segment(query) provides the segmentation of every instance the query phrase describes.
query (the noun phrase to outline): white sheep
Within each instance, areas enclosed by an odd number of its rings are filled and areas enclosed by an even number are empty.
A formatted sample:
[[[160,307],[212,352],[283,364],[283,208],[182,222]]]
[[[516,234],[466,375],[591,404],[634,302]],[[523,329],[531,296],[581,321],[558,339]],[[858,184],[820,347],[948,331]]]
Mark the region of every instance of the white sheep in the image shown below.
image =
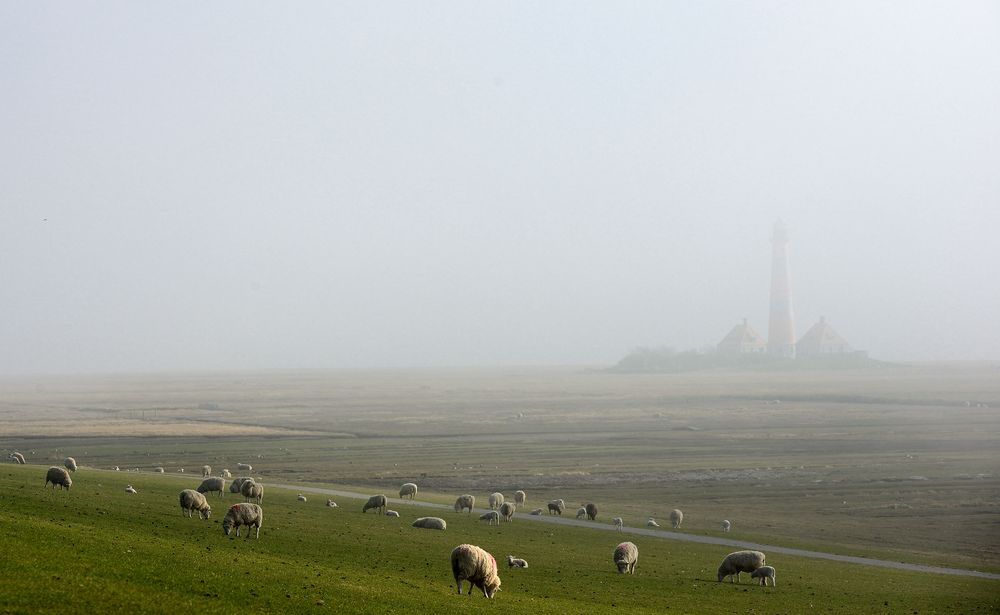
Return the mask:
[[[474,587],[480,588],[486,598],[493,598],[502,583],[497,573],[496,559],[489,553],[477,546],[469,544],[462,544],[453,549],[450,560],[453,574],[456,582],[459,594],[461,595],[463,581],[468,580],[470,584],[468,594],[471,595]]]
[[[232,480],[230,484],[229,490],[231,493],[240,494],[242,493],[242,487],[244,483],[249,482],[253,482],[253,479],[249,477],[239,477]]]
[[[576,510],[576,517],[577,519],[581,519],[585,517],[587,513],[585,507],[582,506]]]
[[[720,583],[727,576],[731,577],[731,581],[740,582],[740,574],[743,572],[751,573],[757,569],[765,565],[765,554],[759,551],[749,550],[743,550],[728,554],[724,559],[720,565],[717,572],[717,578]]]
[[[225,485],[225,480],[220,477],[208,477],[203,480],[197,489],[198,492],[204,494],[214,492],[218,492],[220,497],[224,497]]]
[[[447,524],[445,520],[437,517],[422,517],[415,520],[412,524],[413,527],[427,529],[446,530]]]
[[[502,493],[498,492],[495,492],[489,495],[488,501],[490,510],[494,510],[498,509],[504,502],[504,497]]]
[[[550,515],[554,513],[560,515],[561,515],[565,509],[565,502],[561,499],[555,499],[557,500],[552,500],[547,503],[548,512]]]
[[[236,536],[239,537],[240,527],[246,525],[248,530],[246,537],[248,538],[250,534],[250,528],[256,528],[256,538],[259,539],[259,534],[263,518],[262,508],[258,505],[253,503],[237,503],[229,508],[223,521],[223,530],[225,535],[229,536],[234,526],[236,530]]]
[[[113,470],[116,471],[120,471],[120,470],[119,466],[114,466]]]
[[[499,525],[500,512],[493,510],[484,513],[478,518],[481,520],[486,520],[489,522],[488,525]]]
[[[505,502],[500,506],[499,513],[503,521],[508,522],[512,521],[512,519],[516,510],[516,506],[509,502]]]
[[[529,514],[535,516],[539,516],[543,513],[543,509],[541,508],[537,508],[532,510]]]
[[[461,512],[467,509],[470,514],[474,511],[475,497],[469,494],[463,494],[457,498],[454,507],[455,512]]]
[[[137,494],[137,492],[135,488],[130,484],[125,487],[124,491],[127,493],[132,494]]]
[[[615,527],[618,532],[622,532],[623,530],[623,520],[621,517],[617,517],[612,520]]]
[[[646,523],[647,527],[659,528],[660,526],[657,521],[653,517],[649,517]]]
[[[248,473],[253,471],[253,466],[250,464],[241,463],[237,463],[237,470],[241,472],[248,472]]]
[[[262,484],[253,480],[249,480],[242,483],[240,492],[244,497],[246,502],[256,501],[257,504],[262,504],[262,501],[264,488]]]
[[[14,451],[10,454],[10,458],[14,463],[21,464],[25,464],[26,462],[24,457],[22,453]]]
[[[297,495],[297,500],[301,502],[307,502],[307,497],[304,495],[300,493],[298,494]]]
[[[728,520],[723,520],[721,525],[723,532],[728,533],[730,530],[731,526],[731,522]]]
[[[524,506],[526,499],[526,493],[522,490],[518,490],[515,492],[514,499],[515,505],[520,508]]]
[[[191,519],[193,511],[198,511],[201,519],[207,519],[211,517],[211,508],[206,498],[203,494],[191,489],[185,489],[179,493],[179,503],[183,514]]]
[[[635,544],[631,542],[623,542],[616,546],[613,553],[613,560],[620,574],[624,573],[633,574],[638,558],[638,550]]]
[[[225,478],[230,479],[232,478],[232,474],[230,470],[228,469],[223,469],[222,472],[222,477]]]
[[[751,572],[751,579],[756,578],[760,578],[760,584],[767,587],[767,580],[770,579],[772,588],[776,583],[776,572],[774,568],[770,566],[762,566]]]
[[[153,469],[155,473],[165,473],[165,471],[163,467],[157,467]]]
[[[673,528],[675,529],[679,528],[682,523],[683,519],[683,515],[682,511],[678,509],[673,509],[670,514],[670,520]]]
[[[372,495],[363,506],[363,513],[370,509],[376,509],[380,514],[384,514],[387,506],[387,497],[383,494],[378,494],[376,495]]]
[[[507,556],[508,569],[515,567],[522,568],[528,568],[528,564],[525,560],[520,558],[516,558],[512,555]]]
[[[203,477],[207,477],[211,476],[212,472],[212,468],[208,465],[204,465],[202,468],[202,473]]]
[[[417,493],[418,489],[416,484],[411,482],[412,483],[406,483],[401,486],[399,492],[399,497],[404,499],[407,495],[412,501]]]
[[[67,469],[56,466],[52,466],[47,470],[45,487],[47,487],[49,482],[51,482],[54,490],[56,485],[60,485],[61,489],[69,490],[72,485],[72,480]]]
[[[387,509],[385,512],[385,516],[397,518],[401,515],[396,511]]]
[[[328,499],[326,505],[327,507],[334,508],[338,507],[338,505],[332,499]]]
[[[73,457],[66,457],[63,462],[66,469],[70,470],[70,471],[74,472],[78,469],[76,461]]]

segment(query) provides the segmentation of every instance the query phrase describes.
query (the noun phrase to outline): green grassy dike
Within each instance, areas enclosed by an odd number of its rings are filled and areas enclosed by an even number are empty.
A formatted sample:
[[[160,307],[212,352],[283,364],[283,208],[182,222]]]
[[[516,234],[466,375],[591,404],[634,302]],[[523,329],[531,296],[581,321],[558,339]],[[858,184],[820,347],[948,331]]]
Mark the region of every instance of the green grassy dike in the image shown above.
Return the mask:
[[[728,548],[641,537],[628,537],[640,547],[636,576],[617,575],[610,556],[621,536],[610,532],[525,522],[489,527],[472,516],[439,512],[450,524],[445,532],[410,528],[411,519],[429,512],[411,505],[392,505],[402,516],[398,519],[360,513],[361,501],[338,499],[339,509],[326,508],[324,498],[312,495],[307,503],[297,502],[293,492],[267,488],[263,505],[265,517],[260,540],[225,537],[220,526],[225,509],[240,499],[229,493],[223,501],[214,498],[211,520],[183,517],[176,498],[181,488],[198,486],[200,479],[118,473],[83,468],[74,475],[73,489],[67,492],[42,488],[46,467],[5,465],[0,472],[0,613],[231,613],[250,608],[255,612],[338,613],[431,613],[461,608],[467,612],[582,613],[1000,613],[1000,581],[900,571],[770,554],[767,562],[777,568],[777,588],[748,584],[716,583],[715,570]],[[501,561],[502,590],[492,602],[480,595],[458,596],[450,573],[449,552],[463,541],[479,545],[501,560],[509,553],[529,560],[529,569],[508,571]],[[127,482],[139,489],[138,496],[123,493]]]

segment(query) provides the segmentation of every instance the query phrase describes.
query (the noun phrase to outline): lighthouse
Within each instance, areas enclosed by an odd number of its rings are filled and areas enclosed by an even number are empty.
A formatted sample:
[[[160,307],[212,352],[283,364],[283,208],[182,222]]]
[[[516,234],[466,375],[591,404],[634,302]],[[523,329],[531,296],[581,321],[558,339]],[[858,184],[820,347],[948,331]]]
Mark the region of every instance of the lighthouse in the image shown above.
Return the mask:
[[[788,234],[784,224],[779,220],[774,225],[771,238],[772,250],[772,264],[770,298],[770,310],[768,340],[768,354],[778,357],[795,358],[795,336],[787,257]]]

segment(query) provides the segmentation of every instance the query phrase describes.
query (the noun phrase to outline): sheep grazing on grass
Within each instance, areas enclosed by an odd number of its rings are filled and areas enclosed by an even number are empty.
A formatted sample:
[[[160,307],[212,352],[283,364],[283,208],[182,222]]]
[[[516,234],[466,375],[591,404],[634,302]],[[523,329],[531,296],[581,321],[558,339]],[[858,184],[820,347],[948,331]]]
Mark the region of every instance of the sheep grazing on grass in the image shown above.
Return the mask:
[[[612,520],[615,527],[618,532],[622,532],[623,530],[623,520],[621,517],[617,517]]]
[[[232,474],[230,470],[228,469],[223,469],[222,472],[222,477],[225,478],[230,479],[232,478]]]
[[[413,527],[427,529],[446,530],[447,524],[445,520],[437,517],[422,517],[415,520],[412,524]]]
[[[242,493],[242,487],[244,483],[249,482],[253,482],[253,479],[248,477],[239,477],[232,480],[230,484],[229,490],[231,493],[240,494]]]
[[[153,469],[155,473],[165,473],[165,471],[163,467],[157,467]]]
[[[648,518],[647,523],[646,522],[647,527],[659,528],[660,526],[656,520],[652,517]]]
[[[202,465],[202,475],[203,477],[207,477],[211,476],[212,472],[212,468],[208,465],[204,465],[203,467]]]
[[[307,502],[307,497],[300,493],[298,494],[297,495],[297,501],[302,502]]]
[[[552,500],[547,503],[548,514],[556,514],[561,515],[565,509],[565,502],[561,499],[555,499],[557,500]]]
[[[731,522],[728,520],[723,520],[721,525],[723,532],[728,533],[730,530],[731,526]]]
[[[66,469],[73,472],[77,471],[78,467],[76,462],[73,457],[66,457],[63,462]]]
[[[517,558],[509,554],[507,557],[508,569],[515,567],[520,568],[528,568],[528,564],[525,559]]]
[[[380,514],[384,514],[387,504],[387,497],[383,494],[379,494],[375,495],[372,495],[364,505],[362,512],[364,513],[371,509],[376,509]]]
[[[385,512],[385,516],[397,518],[400,516],[398,512],[393,510],[388,510],[388,508]]]
[[[514,495],[514,502],[517,507],[523,507],[525,503],[526,499],[526,493],[522,490],[517,490]]]
[[[587,518],[592,521],[596,520],[598,513],[598,507],[593,503],[587,503],[584,508]]]
[[[72,485],[72,480],[67,469],[56,466],[52,466],[47,470],[45,487],[51,482],[54,488],[57,485],[64,489],[69,490]]]
[[[529,514],[535,516],[539,516],[543,513],[543,509],[541,508],[537,508],[532,510]]]
[[[508,522],[512,521],[512,519],[516,510],[516,506],[509,502],[505,502],[500,506],[499,513],[503,521]]]
[[[237,503],[229,508],[223,521],[223,530],[225,535],[229,536],[234,527],[236,530],[236,536],[239,537],[240,529],[241,526],[247,526],[247,532],[246,537],[249,537],[251,528],[256,528],[256,538],[259,539],[259,534],[263,518],[263,512],[259,505],[252,503]]]
[[[332,499],[328,499],[326,503],[327,508],[328,507],[333,508],[339,507],[338,506]]]
[[[242,483],[240,493],[244,497],[246,502],[254,502],[258,504],[262,504],[262,501],[264,488],[262,484],[255,481],[249,480]],[[301,501],[305,501],[304,497],[300,495]]]
[[[463,494],[457,498],[454,507],[455,512],[461,512],[467,509],[470,514],[474,511],[475,497],[469,494]]]
[[[765,565],[765,554],[759,551],[749,550],[743,550],[728,554],[724,559],[720,565],[717,572],[717,578],[720,583],[727,576],[731,577],[731,581],[740,582],[740,573],[745,572],[750,573]]]
[[[771,585],[774,588],[776,581],[776,573],[774,568],[770,566],[762,566],[750,573],[751,579],[759,577],[761,586],[767,586],[767,580],[770,579]]]
[[[418,490],[417,484],[413,483],[404,483],[400,488],[399,493],[399,497],[402,498],[409,496],[409,499],[413,500]]]
[[[179,493],[179,504],[184,515],[191,518],[194,511],[198,511],[199,515],[201,519],[208,519],[211,515],[211,508],[206,497],[201,493],[195,490],[189,489],[185,489]]]
[[[17,451],[11,453],[9,457],[12,462],[19,464],[25,464],[26,462],[24,456],[19,452],[15,452]]]
[[[616,546],[613,553],[613,560],[617,568],[619,573],[623,573],[634,574],[634,570],[638,559],[638,550],[635,544],[631,542],[623,542]]]
[[[203,494],[207,493],[218,492],[219,497],[223,497],[225,489],[225,480],[220,477],[208,477],[203,480],[197,489],[198,492]]]
[[[453,574],[460,596],[462,592],[463,581],[468,580],[470,584],[468,594],[471,595],[474,587],[480,588],[486,598],[493,598],[502,583],[497,574],[497,567],[495,558],[489,553],[477,546],[469,544],[463,544],[458,546],[452,551],[450,560]]]
[[[248,473],[253,471],[253,469],[252,465],[243,463],[238,463],[237,466],[237,470],[241,472],[248,472]]]
[[[576,510],[576,518],[579,519],[585,518],[587,514],[586,507],[582,506]]]
[[[500,514],[498,511],[492,510],[481,514],[479,518],[481,520],[487,520],[489,525],[499,524]]]
[[[676,529],[680,527],[682,523],[683,519],[683,513],[678,509],[674,509],[670,514],[670,520],[673,528]]]
[[[497,510],[504,502],[504,497],[502,493],[498,492],[494,492],[488,497],[489,507],[492,510]]]
[[[132,494],[137,494],[137,493],[136,489],[130,484],[125,487],[124,491],[127,493]]]
[[[120,470],[119,466],[114,466],[113,470],[116,471],[120,471]]]

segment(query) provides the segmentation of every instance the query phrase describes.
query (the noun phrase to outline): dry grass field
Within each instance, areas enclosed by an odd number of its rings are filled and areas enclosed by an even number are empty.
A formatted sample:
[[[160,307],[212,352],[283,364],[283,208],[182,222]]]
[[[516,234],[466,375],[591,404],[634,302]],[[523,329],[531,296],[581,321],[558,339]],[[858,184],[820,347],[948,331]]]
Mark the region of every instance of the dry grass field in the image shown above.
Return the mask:
[[[148,375],[0,380],[0,450],[25,452],[29,463],[47,464],[71,453],[81,464],[99,467],[193,469],[205,464],[235,469],[236,461],[252,462],[266,481],[317,482],[389,491],[412,479],[429,498],[452,499],[456,493],[527,490],[530,508],[560,496],[572,507],[585,500],[599,503],[604,521],[622,515],[628,525],[641,525],[650,515],[664,520],[673,508],[685,510],[684,532],[718,534],[721,519],[733,521],[732,537],[843,553],[1000,571],[1000,364],[971,363],[822,371],[711,371],[671,374],[617,374],[576,369],[533,369],[412,371],[322,371]]]

